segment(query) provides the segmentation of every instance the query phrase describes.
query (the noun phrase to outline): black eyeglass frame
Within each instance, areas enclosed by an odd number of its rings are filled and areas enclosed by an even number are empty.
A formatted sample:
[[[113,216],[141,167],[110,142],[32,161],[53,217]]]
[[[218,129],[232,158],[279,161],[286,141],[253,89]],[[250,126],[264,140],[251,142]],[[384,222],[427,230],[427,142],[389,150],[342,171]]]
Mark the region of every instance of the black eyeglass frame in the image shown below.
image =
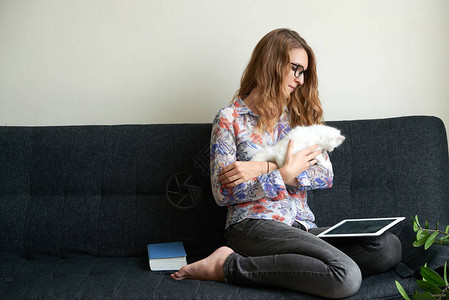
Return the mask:
[[[304,79],[306,79],[306,70],[304,70],[304,67],[298,64],[292,63],[290,64],[294,66],[295,67],[291,69],[294,71],[294,75],[296,78],[300,78],[303,74],[304,75]],[[299,71],[299,68],[303,69]]]

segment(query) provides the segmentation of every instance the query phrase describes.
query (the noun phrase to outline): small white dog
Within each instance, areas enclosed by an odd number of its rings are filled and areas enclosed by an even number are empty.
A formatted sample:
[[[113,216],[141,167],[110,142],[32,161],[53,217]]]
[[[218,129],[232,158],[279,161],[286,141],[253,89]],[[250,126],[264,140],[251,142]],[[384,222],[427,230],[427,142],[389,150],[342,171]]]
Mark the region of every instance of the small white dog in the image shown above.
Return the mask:
[[[318,150],[325,150],[331,152],[338,146],[342,144],[345,139],[345,137],[341,135],[340,130],[324,125],[313,125],[309,126],[298,126],[293,129],[281,140],[275,145],[266,147],[259,151],[251,160],[254,161],[266,161],[275,162],[279,168],[284,165],[288,144],[290,139],[294,140],[293,154],[305,149],[313,145],[318,145]],[[318,164],[328,169],[332,170],[332,166],[325,158],[322,153],[315,158],[318,160]]]

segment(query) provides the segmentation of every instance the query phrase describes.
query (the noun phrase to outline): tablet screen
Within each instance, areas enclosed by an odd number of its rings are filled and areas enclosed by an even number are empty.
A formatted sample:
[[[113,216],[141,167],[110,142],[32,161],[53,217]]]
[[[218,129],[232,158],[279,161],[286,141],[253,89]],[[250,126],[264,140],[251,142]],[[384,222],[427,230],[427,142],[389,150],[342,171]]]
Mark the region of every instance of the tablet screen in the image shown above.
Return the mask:
[[[396,217],[392,218],[384,218],[362,219],[352,219],[344,220],[328,229],[322,233],[317,236],[321,237],[328,237],[351,236],[360,236],[379,235],[396,224],[404,219],[404,217]]]

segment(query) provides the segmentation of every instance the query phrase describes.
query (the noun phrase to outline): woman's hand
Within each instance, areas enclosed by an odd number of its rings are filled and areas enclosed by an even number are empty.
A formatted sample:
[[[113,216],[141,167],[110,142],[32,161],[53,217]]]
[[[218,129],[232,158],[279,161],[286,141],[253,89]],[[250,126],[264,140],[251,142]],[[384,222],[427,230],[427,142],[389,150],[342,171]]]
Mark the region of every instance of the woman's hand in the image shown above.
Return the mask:
[[[225,187],[234,187],[240,184],[249,180],[265,173],[268,171],[272,171],[278,168],[276,164],[270,162],[268,167],[267,162],[255,161],[237,161],[222,169],[219,173],[218,181]]]
[[[284,181],[284,183],[293,186],[297,186],[298,182],[296,178],[299,174],[306,170],[311,166],[317,163],[317,159],[314,158],[319,155],[323,151],[319,150],[316,150],[319,146],[315,145],[298,152],[294,154],[292,153],[294,144],[292,138],[289,142],[286,154],[284,166],[279,169],[279,171]]]

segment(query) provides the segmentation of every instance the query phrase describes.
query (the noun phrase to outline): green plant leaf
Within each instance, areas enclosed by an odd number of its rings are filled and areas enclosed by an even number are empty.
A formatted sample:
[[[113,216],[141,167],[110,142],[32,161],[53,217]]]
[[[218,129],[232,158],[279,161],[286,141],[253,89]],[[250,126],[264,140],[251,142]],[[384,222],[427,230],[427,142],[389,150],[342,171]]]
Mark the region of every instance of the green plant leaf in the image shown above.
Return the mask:
[[[427,281],[420,280],[416,280],[416,282],[421,289],[432,294],[439,294],[443,291],[437,286]]]
[[[424,245],[425,250],[426,250],[433,244],[435,240],[439,235],[439,233],[435,231],[435,232],[432,233],[430,237],[429,237],[425,243],[425,247]]]
[[[445,231],[445,233],[449,233],[449,225],[447,225]]]
[[[423,280],[428,282],[437,286],[446,286],[446,283],[442,277],[441,279],[441,276],[433,270],[427,267],[422,266],[420,270],[420,273],[423,278]]]
[[[432,234],[428,231],[423,229],[420,229],[417,234],[416,237],[415,241],[413,242],[413,246],[416,247],[418,247],[425,244],[427,240],[430,236]]]
[[[447,278],[447,262],[446,260],[444,267],[444,280],[447,287],[449,284]]]
[[[425,222],[425,229],[430,229],[430,226],[427,220]]]
[[[415,247],[419,247],[425,244],[426,240],[427,239],[423,239],[419,241],[414,241],[412,245]]]
[[[414,232],[417,232],[419,229],[419,227],[417,223],[415,222],[417,221],[413,221],[413,228]]]
[[[416,214],[415,216],[415,220],[418,226],[421,227],[421,226],[418,220],[418,216]]]
[[[416,234],[416,240],[420,240],[421,239],[423,235],[425,235],[427,231],[426,231],[423,229],[418,229],[417,233]]]
[[[428,239],[427,238],[432,234],[427,230],[423,229],[420,229],[417,233],[416,235],[416,239],[419,240],[420,240],[424,238]]]
[[[431,294],[427,293],[415,293],[412,297],[413,300],[433,300],[435,299]]]
[[[449,244],[449,235],[447,235],[443,237],[438,239],[438,240],[435,241],[435,243],[442,244],[447,244],[445,245]]]
[[[401,285],[398,281],[395,281],[397,289],[404,299],[409,300],[411,300]]]
[[[411,217],[411,220],[413,225],[413,229],[416,233],[420,227],[420,226],[417,220],[417,216],[414,217],[416,218]],[[449,228],[449,225],[448,226]]]

